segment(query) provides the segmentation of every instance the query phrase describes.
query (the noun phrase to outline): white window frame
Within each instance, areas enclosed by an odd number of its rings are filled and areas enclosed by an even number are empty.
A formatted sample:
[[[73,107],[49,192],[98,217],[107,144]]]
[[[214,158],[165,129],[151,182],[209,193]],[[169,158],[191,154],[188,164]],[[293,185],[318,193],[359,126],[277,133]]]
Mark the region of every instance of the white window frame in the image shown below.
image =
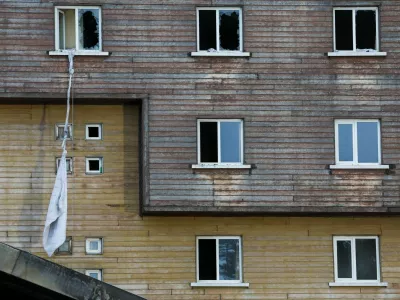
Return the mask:
[[[196,7],[196,26],[197,41],[196,46],[197,52],[192,52],[191,55],[194,56],[250,56],[250,52],[243,52],[243,36],[244,32],[243,27],[243,11],[241,7]],[[219,17],[219,10],[239,10],[239,35],[240,33],[239,41],[239,50],[220,50],[219,29],[220,22]],[[209,52],[205,50],[200,50],[200,35],[199,18],[199,14],[200,10],[210,10],[215,11],[216,15],[216,45],[217,47],[216,52]]]
[[[94,273],[98,274],[98,279],[96,280],[102,281],[102,270],[100,269],[88,269],[86,270],[85,271],[85,275],[86,275],[92,278],[94,279],[96,278],[91,277],[90,274],[90,273]]]
[[[218,286],[225,286],[230,287],[228,286],[241,287],[249,287],[249,283],[243,283],[243,279],[242,246],[242,236],[196,236],[196,278],[197,282],[191,284],[192,287]],[[239,268],[240,272],[239,276],[239,280],[218,280],[219,276],[219,239],[229,239],[233,240],[237,239],[239,242]],[[203,239],[216,240],[216,260],[217,276],[217,280],[199,280],[199,240]]]
[[[102,41],[103,43],[102,36],[102,8],[99,6],[56,6],[54,11],[55,19],[55,51],[49,51],[49,55],[68,55],[68,50],[60,49],[59,36],[59,19],[58,14],[60,10],[74,10],[75,12],[75,55],[109,55],[109,52],[102,52]],[[81,9],[99,9],[99,50],[94,50],[80,49],[79,40],[79,19],[78,21],[79,13],[77,12]],[[65,25],[64,27],[64,36],[65,34]],[[65,16],[64,21],[65,23]]]
[[[379,11],[378,7],[334,7],[333,10],[333,52],[329,52],[327,56],[385,56],[388,54],[385,52],[379,52],[380,47],[379,24]],[[376,39],[375,44],[377,48],[372,51],[368,51],[364,49],[356,49],[356,10],[370,10],[376,12]],[[340,11],[342,10],[348,10],[352,11],[353,50],[336,50],[336,21],[335,19],[336,11]]]
[[[56,19],[58,26],[55,28],[58,28],[57,32],[58,36],[56,46],[58,42],[58,48],[56,48],[60,50],[64,50],[64,49],[60,49],[59,28],[60,28],[59,25],[60,24],[59,19],[59,14],[62,14],[63,16],[63,30],[64,28],[63,35],[64,47],[65,49],[65,42],[66,44],[65,37],[66,39],[65,30],[66,23],[65,20],[65,15],[64,11],[60,10],[58,10],[57,18]]]
[[[244,156],[244,147],[243,124],[243,119],[197,119],[197,151],[198,153],[197,158],[198,162],[198,166],[210,167],[214,166],[216,167],[220,166],[225,167],[233,166],[231,167],[243,166]],[[240,162],[231,162],[227,163],[221,162],[221,151],[220,128],[220,124],[223,122],[240,122],[241,127],[240,132],[240,149],[241,151]],[[201,162],[201,156],[200,149],[201,151],[200,136],[200,123],[204,122],[217,122],[217,128],[218,150],[218,162],[215,163]],[[245,166],[246,168],[249,166]]]
[[[86,254],[102,254],[103,252],[103,239],[101,238],[86,238],[85,246],[86,250]],[[91,250],[90,247],[90,243],[92,242],[97,242],[99,246],[98,249],[99,250]]]
[[[334,261],[334,270],[335,282],[328,285],[332,286],[387,286],[387,283],[381,282],[380,265],[379,240],[379,236],[334,236],[333,239]],[[356,239],[374,239],[376,242],[376,256],[377,280],[357,280],[356,257]],[[352,274],[352,278],[338,278],[338,270],[337,247],[337,241],[351,241],[351,254]]]
[[[85,160],[86,163],[85,164],[86,174],[91,174],[89,175],[96,174],[103,174],[104,170],[103,163],[103,157],[86,157]],[[100,170],[98,171],[91,171],[89,168],[89,161],[92,160],[98,160],[99,162],[99,166]]]
[[[378,168],[387,169],[390,167],[387,165],[381,165],[381,127],[380,120],[376,119],[336,119],[335,122],[335,165],[330,166],[332,169],[337,168]],[[357,128],[357,123],[361,123],[363,122],[374,122],[378,123],[378,138],[377,136],[378,144],[378,163],[358,163],[358,151]],[[353,141],[353,161],[339,161],[339,125],[344,124],[352,125],[353,131],[352,135]]]
[[[86,124],[85,135],[86,140],[102,140],[103,131],[102,128],[102,124]],[[94,137],[89,137],[89,127],[97,127],[99,130],[99,137],[98,137],[92,138]]]
[[[59,136],[59,128],[64,128],[65,124],[66,123],[59,123],[55,125],[55,139],[58,140],[63,140],[63,136]],[[73,140],[73,127],[71,123],[68,123],[67,127],[70,129],[68,129],[70,133],[70,138],[67,137],[67,140]]]
[[[68,160],[70,163],[70,169],[69,172],[67,168],[67,174],[73,174],[73,158],[71,157],[66,157],[66,162],[68,166]],[[57,157],[56,160],[56,174],[57,174],[61,157]]]

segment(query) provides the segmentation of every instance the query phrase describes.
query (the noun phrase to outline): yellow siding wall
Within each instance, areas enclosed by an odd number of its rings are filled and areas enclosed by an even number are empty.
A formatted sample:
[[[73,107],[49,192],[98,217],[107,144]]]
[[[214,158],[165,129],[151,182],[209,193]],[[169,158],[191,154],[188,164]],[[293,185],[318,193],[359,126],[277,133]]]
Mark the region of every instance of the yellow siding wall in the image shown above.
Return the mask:
[[[82,272],[86,269],[103,269],[104,281],[143,296],[148,299],[177,300],[301,299],[400,299],[400,217],[372,218],[350,218],[240,217],[147,217],[141,218],[138,214],[139,205],[138,188],[138,108],[133,106],[76,106],[73,111],[74,140],[68,144],[68,155],[74,157],[74,174],[69,176],[69,204],[68,235],[73,236],[73,254],[69,256],[55,256],[51,260]],[[54,139],[54,124],[64,122],[65,106],[0,106],[0,241],[45,257],[41,244],[41,238],[47,206],[55,178],[55,157],[61,154],[60,143]],[[243,239],[243,253],[244,281],[250,283],[250,288],[190,288],[190,282],[195,282],[195,235],[241,235]],[[382,279],[390,284],[388,288],[328,287],[328,283],[333,281],[333,266],[332,235],[380,235]],[[104,156],[104,175],[85,175],[85,156]],[[84,136],[85,123],[103,123],[104,139],[100,141],[85,141]],[[100,255],[85,255],[85,237],[104,237],[104,253]]]

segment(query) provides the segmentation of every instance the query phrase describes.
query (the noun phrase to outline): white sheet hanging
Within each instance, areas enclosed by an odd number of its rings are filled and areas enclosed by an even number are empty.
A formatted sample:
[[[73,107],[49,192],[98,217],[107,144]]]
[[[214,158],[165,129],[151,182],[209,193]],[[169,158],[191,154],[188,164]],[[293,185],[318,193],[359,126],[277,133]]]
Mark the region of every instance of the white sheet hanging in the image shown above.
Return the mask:
[[[67,212],[67,178],[66,157],[67,151],[64,150],[60,160],[55,183],[52,193],[49,205],[43,236],[43,246],[49,257],[52,256],[55,250],[63,244],[66,238]]]
[[[50,200],[43,235],[43,246],[49,257],[52,256],[55,250],[63,244],[66,238],[67,216],[67,177],[66,154],[67,154],[66,147],[68,132],[70,105],[70,98],[72,82],[72,78],[74,73],[73,65],[74,49],[73,49],[68,52],[69,66],[69,83],[67,93],[67,109],[64,127],[64,133],[62,145],[63,152],[59,164],[55,182]]]

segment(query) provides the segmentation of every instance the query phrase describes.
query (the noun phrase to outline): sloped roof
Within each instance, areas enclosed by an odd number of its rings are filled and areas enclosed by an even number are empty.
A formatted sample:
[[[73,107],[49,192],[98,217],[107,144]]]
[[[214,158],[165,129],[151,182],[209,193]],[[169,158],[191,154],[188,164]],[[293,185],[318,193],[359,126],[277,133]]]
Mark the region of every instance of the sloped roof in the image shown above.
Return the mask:
[[[143,298],[132,294],[128,292],[70,269],[54,263],[29,253],[12,247],[0,242],[0,289],[2,293],[10,296],[14,299],[37,299],[46,300],[55,299],[66,300],[70,299],[85,300],[99,299],[114,300],[146,300]]]

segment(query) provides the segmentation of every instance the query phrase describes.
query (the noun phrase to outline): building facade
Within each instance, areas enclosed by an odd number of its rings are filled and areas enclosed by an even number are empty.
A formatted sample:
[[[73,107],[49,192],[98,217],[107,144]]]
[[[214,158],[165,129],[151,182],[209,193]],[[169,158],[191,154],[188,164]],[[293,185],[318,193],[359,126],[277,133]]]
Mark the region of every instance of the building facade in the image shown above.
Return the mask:
[[[0,1],[0,121],[1,181],[0,208],[0,241],[47,258],[41,244],[44,221],[61,151],[59,138],[64,120],[68,74],[67,48],[75,48],[70,137],[67,143],[70,170],[69,179],[67,235],[71,238],[51,260],[149,299],[207,300],[260,299],[393,299],[400,297],[400,179],[397,170],[400,158],[400,80],[399,69],[400,35],[399,2],[394,0],[328,1],[144,1],[24,1]]]

